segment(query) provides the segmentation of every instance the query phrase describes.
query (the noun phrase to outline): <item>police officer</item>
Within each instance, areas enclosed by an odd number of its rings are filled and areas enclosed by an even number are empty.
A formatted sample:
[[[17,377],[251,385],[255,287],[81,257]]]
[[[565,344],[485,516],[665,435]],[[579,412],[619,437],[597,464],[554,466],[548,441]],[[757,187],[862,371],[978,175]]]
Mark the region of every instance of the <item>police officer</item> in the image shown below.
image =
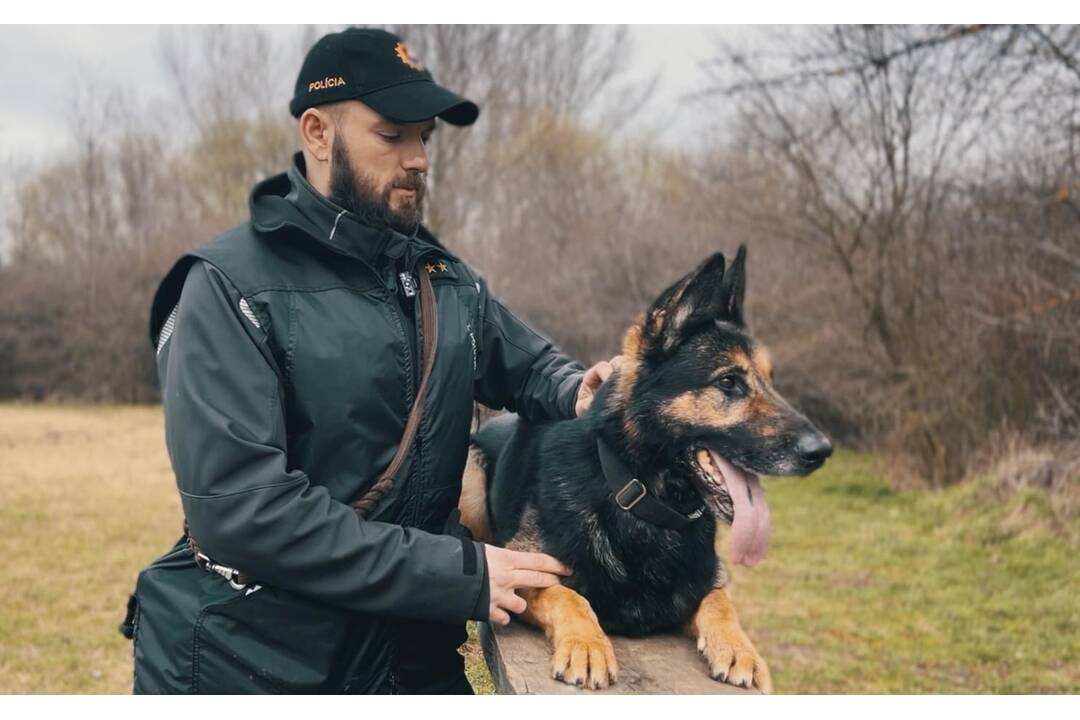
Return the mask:
[[[519,553],[474,542],[454,519],[475,400],[537,421],[572,417],[584,409],[612,366],[603,362],[587,371],[507,310],[472,268],[442,246],[421,223],[430,140],[438,119],[461,127],[477,120],[478,106],[439,86],[400,38],[381,30],[352,28],[320,38],[304,60],[289,109],[297,119],[301,149],[286,172],[257,184],[250,197],[250,220],[180,258],[157,288],[151,312],[151,334],[163,396],[167,446],[182,501],[187,531],[175,547],[140,573],[124,630],[135,639],[135,692],[471,692],[458,652],[467,618],[504,623],[526,605],[513,589],[553,585],[568,569],[547,554]]]

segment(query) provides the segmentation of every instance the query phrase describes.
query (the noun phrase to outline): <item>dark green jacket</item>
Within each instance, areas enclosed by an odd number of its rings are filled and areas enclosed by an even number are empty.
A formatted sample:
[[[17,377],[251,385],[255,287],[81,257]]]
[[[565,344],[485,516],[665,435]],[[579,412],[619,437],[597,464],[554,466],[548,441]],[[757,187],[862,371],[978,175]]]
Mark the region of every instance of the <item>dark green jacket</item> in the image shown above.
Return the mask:
[[[458,498],[475,399],[492,408],[507,408],[535,421],[571,417],[583,370],[491,296],[482,278],[422,229],[412,237],[370,227],[324,198],[305,181],[299,155],[289,171],[256,185],[251,198],[251,220],[179,259],[156,291],[150,325],[164,403],[167,447],[192,535],[214,561],[240,569],[260,585],[259,589],[233,590],[223,578],[199,569],[182,542],[138,577],[135,637],[136,692],[330,691],[393,692],[398,633],[410,620],[455,623],[486,618],[483,545],[441,533]],[[368,517],[361,520],[350,507],[389,463],[400,440],[418,383],[419,295],[406,297],[399,274],[407,267],[430,273],[438,304],[438,347],[423,419],[414,448],[391,491]]]

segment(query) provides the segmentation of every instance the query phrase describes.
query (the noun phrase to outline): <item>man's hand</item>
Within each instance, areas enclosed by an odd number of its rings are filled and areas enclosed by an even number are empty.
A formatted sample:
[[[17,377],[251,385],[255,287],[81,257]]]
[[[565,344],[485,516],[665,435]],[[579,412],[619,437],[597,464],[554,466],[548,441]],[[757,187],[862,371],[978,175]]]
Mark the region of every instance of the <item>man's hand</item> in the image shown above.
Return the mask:
[[[505,625],[511,621],[507,611],[517,614],[525,611],[527,602],[513,591],[518,587],[544,588],[559,584],[561,576],[569,575],[571,570],[554,557],[541,553],[519,552],[485,544],[485,552],[489,581],[489,622]]]
[[[587,411],[598,389],[608,378],[612,372],[621,366],[623,355],[614,356],[610,361],[601,361],[588,369],[579,388],[575,409],[576,415],[580,417]]]

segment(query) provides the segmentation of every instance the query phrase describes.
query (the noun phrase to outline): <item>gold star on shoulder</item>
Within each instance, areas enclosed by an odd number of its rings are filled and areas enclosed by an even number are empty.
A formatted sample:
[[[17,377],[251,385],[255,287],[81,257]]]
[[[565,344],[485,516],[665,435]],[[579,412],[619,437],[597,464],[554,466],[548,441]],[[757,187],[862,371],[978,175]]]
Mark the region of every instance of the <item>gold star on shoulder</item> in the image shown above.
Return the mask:
[[[445,262],[440,261],[438,264],[440,271],[445,272],[448,270],[447,266]]]
[[[425,269],[428,274],[435,272],[436,268],[435,266],[430,263],[425,264]]]

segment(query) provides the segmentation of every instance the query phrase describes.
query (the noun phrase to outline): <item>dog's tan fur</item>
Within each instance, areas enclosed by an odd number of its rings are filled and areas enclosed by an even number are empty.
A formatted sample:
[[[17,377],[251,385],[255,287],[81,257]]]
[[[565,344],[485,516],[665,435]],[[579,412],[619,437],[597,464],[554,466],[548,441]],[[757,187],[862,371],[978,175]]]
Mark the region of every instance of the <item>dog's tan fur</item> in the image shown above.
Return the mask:
[[[554,586],[541,589],[526,589],[519,592],[529,605],[521,616],[523,620],[543,629],[552,649],[552,671],[554,677],[568,683],[598,689],[617,681],[618,667],[612,644],[602,629],[594,612],[586,599],[573,590],[564,586]]]
[[[709,593],[702,601],[687,628],[688,635],[697,639],[697,647],[708,663],[711,676],[731,684],[748,688],[754,686],[766,693],[772,692],[771,675],[767,666],[741,627],[727,588],[718,588]]]
[[[483,455],[478,448],[470,447],[462,481],[462,489],[458,505],[461,515],[461,522],[472,534],[476,541],[493,544],[494,536],[489,526],[486,505],[486,471]]]

